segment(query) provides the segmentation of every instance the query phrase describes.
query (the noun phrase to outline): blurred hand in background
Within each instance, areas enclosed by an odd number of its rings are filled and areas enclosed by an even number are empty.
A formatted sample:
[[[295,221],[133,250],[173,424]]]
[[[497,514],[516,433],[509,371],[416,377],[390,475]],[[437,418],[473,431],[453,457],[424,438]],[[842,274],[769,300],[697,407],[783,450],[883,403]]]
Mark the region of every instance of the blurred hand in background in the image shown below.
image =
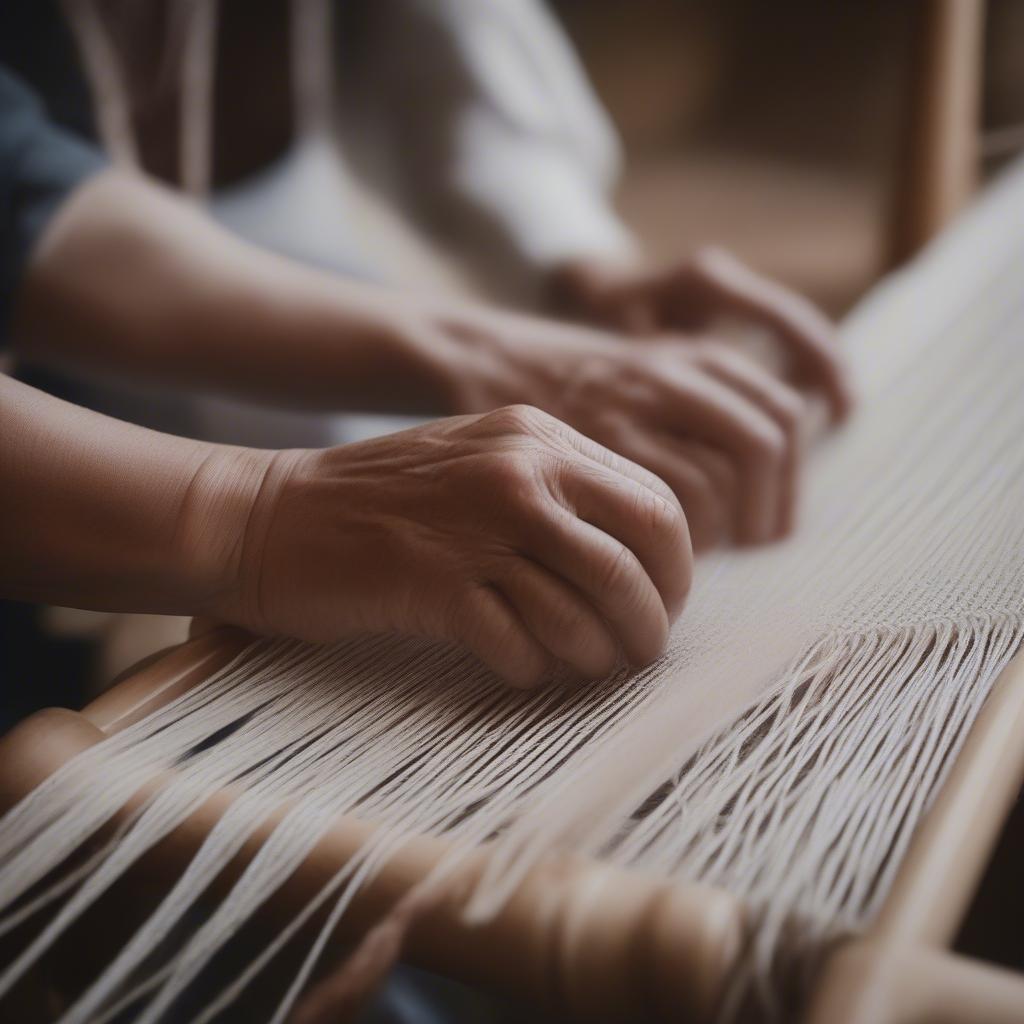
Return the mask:
[[[552,312],[643,338],[658,335],[704,338],[720,324],[731,322],[765,331],[779,349],[786,378],[798,387],[817,392],[826,399],[834,422],[844,420],[853,403],[833,323],[808,300],[752,270],[722,249],[707,249],[670,267],[655,270],[627,262],[580,258],[561,264],[550,273],[547,295]]]

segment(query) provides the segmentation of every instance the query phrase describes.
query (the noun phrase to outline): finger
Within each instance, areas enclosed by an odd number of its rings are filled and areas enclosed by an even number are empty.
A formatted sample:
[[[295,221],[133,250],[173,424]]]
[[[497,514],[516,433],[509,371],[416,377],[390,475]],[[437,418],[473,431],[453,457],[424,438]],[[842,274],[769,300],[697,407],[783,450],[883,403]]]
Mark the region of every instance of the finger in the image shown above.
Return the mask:
[[[739,499],[737,503],[736,538],[740,543],[756,543],[766,541],[774,535],[777,522],[786,437],[772,418],[740,392],[693,365],[682,368],[677,360],[665,361],[663,374],[665,381],[674,387],[676,393],[672,408],[672,420],[666,421],[664,428],[689,438],[698,440],[729,456],[735,467]]]
[[[599,679],[610,675],[619,664],[620,654],[618,644],[610,628],[590,603],[574,588],[540,565],[527,560],[518,559],[508,571],[495,580],[495,585],[517,611],[522,620],[533,635],[556,659],[573,668],[586,679]]]
[[[739,489],[736,469],[728,454],[694,440],[637,426],[631,419],[623,415],[605,414],[601,439],[624,458],[620,459],[656,481],[657,493],[663,494],[665,484],[682,505],[694,549],[704,550],[724,534],[731,536],[735,528]],[[702,497],[710,485],[712,498],[720,510],[709,518],[704,514]],[[685,349],[688,358],[691,354],[691,346]],[[638,473],[634,479],[642,480]]]
[[[569,438],[575,449],[588,460],[608,469],[621,476],[642,486],[671,505],[679,507],[679,503],[671,487],[655,473],[618,450],[606,446],[572,429]],[[620,448],[619,441],[634,430],[627,417],[610,414],[606,417],[607,431],[613,436],[615,447]]]
[[[735,389],[763,410],[780,427],[785,439],[782,470],[782,483],[775,536],[784,536],[793,530],[796,516],[800,465],[803,453],[802,432],[805,404],[796,391],[743,356],[723,346],[706,346],[699,351],[699,364],[704,371]]]
[[[700,469],[710,482],[722,512],[724,522],[723,539],[731,539],[735,534],[739,515],[740,485],[736,466],[726,453],[696,441],[671,437],[667,440],[682,459]]]
[[[551,673],[554,666],[550,654],[530,632],[516,610],[504,596],[490,586],[478,586],[463,596],[454,610],[451,627],[446,637],[465,646],[493,671],[513,687],[527,689],[538,687]]]
[[[669,618],[660,593],[635,554],[620,541],[561,505],[554,502],[545,520],[524,525],[523,548],[539,563],[577,589],[611,627],[620,648],[630,663],[636,665],[647,664],[661,655],[668,637]]]
[[[562,479],[561,498],[564,504],[580,518],[621,543],[634,555],[659,594],[669,621],[673,621],[681,611],[689,590],[692,561],[692,546],[685,514],[674,495],[669,499],[614,474],[602,465],[591,464],[593,468],[580,467]]]
[[[839,421],[846,417],[852,407],[851,388],[838,346],[834,328],[827,318],[808,301],[781,285],[755,272],[722,250],[709,250],[688,264],[685,272],[703,292],[702,300],[717,313],[736,313],[766,327],[778,336],[794,359],[802,375],[828,399],[833,419]]]
[[[528,407],[510,407],[490,414],[484,420],[492,420],[496,426],[502,424],[510,414],[525,420],[531,433],[543,438],[546,443],[562,449],[568,448],[584,457],[589,462],[594,462],[613,471],[624,478],[640,484],[669,503],[678,507],[678,503],[670,488],[654,474],[580,432],[566,423],[539,409]],[[618,419],[608,421],[618,423]]]
[[[712,452],[703,445],[683,441],[667,435],[636,435],[626,443],[630,457],[653,471],[671,487],[682,506],[694,551],[706,551],[731,535],[735,518],[736,489],[735,476],[727,458]],[[705,467],[716,462],[715,470],[711,472]],[[705,463],[704,452],[711,456]]]

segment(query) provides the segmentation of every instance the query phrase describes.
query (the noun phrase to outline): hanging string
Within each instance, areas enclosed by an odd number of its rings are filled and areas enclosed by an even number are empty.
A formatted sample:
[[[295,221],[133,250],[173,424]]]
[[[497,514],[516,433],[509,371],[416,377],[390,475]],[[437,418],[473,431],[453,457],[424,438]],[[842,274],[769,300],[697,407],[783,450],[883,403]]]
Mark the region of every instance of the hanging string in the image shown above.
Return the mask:
[[[205,199],[210,191],[212,168],[212,144],[214,129],[214,100],[218,11],[218,0],[192,0],[189,8],[185,43],[181,59],[179,149],[181,187],[187,194],[199,200]]]
[[[129,92],[123,79],[121,64],[98,7],[97,0],[61,0],[61,5],[78,46],[92,93],[93,105],[100,137],[107,152],[115,163],[127,167],[137,168],[140,162],[132,124]]]

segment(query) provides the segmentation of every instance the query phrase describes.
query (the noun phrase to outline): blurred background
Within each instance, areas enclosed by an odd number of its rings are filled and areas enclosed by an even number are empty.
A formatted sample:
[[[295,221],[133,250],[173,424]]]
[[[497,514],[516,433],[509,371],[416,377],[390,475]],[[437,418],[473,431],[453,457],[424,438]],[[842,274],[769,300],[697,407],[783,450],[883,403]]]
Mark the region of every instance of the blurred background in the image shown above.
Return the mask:
[[[856,3],[742,0],[562,0],[554,5],[580,50],[597,90],[624,140],[628,162],[619,200],[622,213],[657,256],[667,258],[682,249],[712,241],[732,248],[759,268],[808,294],[838,315],[901,255],[893,250],[892,234],[910,185],[905,179],[918,124],[936,98],[926,65],[939,6],[931,0],[860,0]],[[989,0],[984,15],[978,119],[979,177],[991,174],[1024,145],[1024,5],[1020,0]]]

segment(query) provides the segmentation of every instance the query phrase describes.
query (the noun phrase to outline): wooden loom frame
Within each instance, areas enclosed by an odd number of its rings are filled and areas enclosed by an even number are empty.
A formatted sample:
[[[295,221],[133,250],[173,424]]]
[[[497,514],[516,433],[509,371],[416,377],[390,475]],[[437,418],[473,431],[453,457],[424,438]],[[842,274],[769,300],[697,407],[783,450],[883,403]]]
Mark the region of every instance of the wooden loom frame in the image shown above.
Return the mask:
[[[579,1020],[633,1019],[702,1022],[710,1019],[740,945],[744,913],[740,900],[721,890],[653,879],[575,857],[534,869],[494,920],[476,927],[463,922],[457,894],[430,910],[414,927],[405,950],[408,962]],[[928,814],[918,828],[879,916],[864,936],[841,945],[828,957],[805,1016],[806,1024],[1019,1024],[1024,1018],[1024,975],[969,960],[948,950],[1024,778],[1024,652],[1003,671]],[[238,654],[250,640],[236,630],[221,629],[187,642],[145,663],[80,712],[46,710],[23,722],[0,742],[0,802],[11,804],[74,755],[204,679]],[[358,894],[332,941],[351,941],[436,864],[447,848],[443,840],[422,837],[403,846]],[[347,817],[340,820],[259,913],[260,921],[287,920],[373,833],[370,823]],[[163,879],[181,870],[235,794],[222,790],[146,857],[145,872]],[[214,896],[226,894],[286,808],[273,808],[253,838],[213,885]],[[480,874],[488,853],[484,848],[462,867],[467,885]]]

